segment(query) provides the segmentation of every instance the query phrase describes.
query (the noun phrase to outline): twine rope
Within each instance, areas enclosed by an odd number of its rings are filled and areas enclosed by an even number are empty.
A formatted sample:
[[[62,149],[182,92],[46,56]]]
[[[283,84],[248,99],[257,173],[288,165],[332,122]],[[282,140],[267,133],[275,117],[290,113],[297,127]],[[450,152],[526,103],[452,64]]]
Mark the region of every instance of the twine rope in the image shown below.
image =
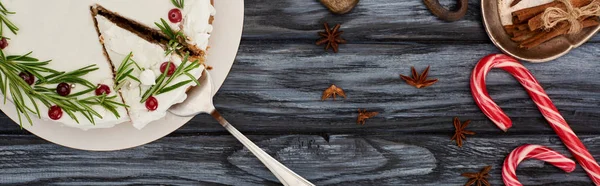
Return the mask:
[[[543,25],[545,29],[549,29],[555,27],[559,23],[563,21],[567,21],[570,26],[568,34],[572,34],[580,32],[582,30],[583,26],[579,18],[585,17],[596,16],[600,16],[600,2],[597,0],[593,1],[589,4],[580,8],[573,7],[570,0],[557,0],[565,5],[566,10],[556,7],[551,7],[546,9],[542,15],[542,19]]]

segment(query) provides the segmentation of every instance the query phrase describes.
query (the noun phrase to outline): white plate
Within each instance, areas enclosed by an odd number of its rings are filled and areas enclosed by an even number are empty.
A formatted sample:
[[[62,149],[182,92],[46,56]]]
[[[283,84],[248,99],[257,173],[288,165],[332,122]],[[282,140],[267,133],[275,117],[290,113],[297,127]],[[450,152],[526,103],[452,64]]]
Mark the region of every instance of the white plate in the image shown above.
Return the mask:
[[[45,121],[32,117],[34,126],[24,125],[25,129],[38,136],[51,142],[64,146],[77,149],[97,151],[104,151],[119,150],[139,146],[156,140],[165,136],[179,128],[193,118],[183,118],[168,114],[165,118],[151,123],[141,130],[136,129],[129,123],[122,123],[112,128],[104,129],[94,129],[86,131],[76,128],[67,127],[55,122],[49,121]],[[215,0],[215,7],[217,11],[214,23],[214,31],[210,41],[208,55],[206,63],[214,68],[208,73],[210,73],[217,91],[223,83],[231,68],[238,50],[242,32],[244,12],[244,4],[243,0]],[[0,104],[0,109],[9,117],[14,121],[18,121],[18,117],[14,105],[8,101],[6,105]],[[18,124],[14,127],[19,127]]]

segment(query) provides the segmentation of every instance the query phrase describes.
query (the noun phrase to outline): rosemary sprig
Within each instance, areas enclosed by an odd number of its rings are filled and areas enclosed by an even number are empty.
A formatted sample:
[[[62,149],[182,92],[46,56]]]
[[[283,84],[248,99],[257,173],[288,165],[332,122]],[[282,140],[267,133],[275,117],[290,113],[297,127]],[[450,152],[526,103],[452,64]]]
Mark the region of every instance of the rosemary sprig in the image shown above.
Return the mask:
[[[161,18],[161,23],[155,23],[156,26],[170,39],[166,47],[168,49],[165,51],[165,55],[168,55],[175,51],[177,54],[182,55],[178,52],[183,48],[183,46],[182,42],[181,44],[179,38],[185,38],[184,34],[180,31],[175,32],[164,19]]]
[[[103,117],[90,106],[98,105],[112,112],[115,116],[120,117],[115,108],[122,106],[127,106],[114,100],[117,96],[107,97],[106,95],[100,96],[92,96],[80,100],[78,96],[84,95],[95,90],[94,85],[81,77],[99,68],[92,65],[69,72],[61,72],[45,67],[51,61],[40,61],[36,58],[30,57],[31,52],[24,55],[16,56],[5,56],[4,52],[0,50],[0,91],[4,96],[5,102],[9,93],[15,105],[19,119],[19,124],[22,124],[22,116],[32,125],[31,114],[32,113],[41,119],[38,102],[40,102],[48,108],[54,105],[58,106],[68,115],[77,122],[79,121],[75,114],[79,112],[92,123],[94,123],[94,117],[102,118]],[[59,96],[55,89],[49,87],[57,84],[63,82],[83,85],[89,88],[80,92],[76,92],[69,96]],[[28,72],[35,76],[38,80],[31,86],[18,75],[22,72]]]
[[[183,9],[184,7],[184,0],[171,0],[174,5],[178,8]]]
[[[4,36],[3,31],[4,25],[6,25],[12,33],[16,35],[19,30],[19,28],[6,17],[11,14],[15,14],[15,12],[8,11],[6,7],[0,1],[0,34],[2,37]]]
[[[115,79],[115,85],[114,89],[116,90],[120,90],[125,83],[126,79],[128,78],[139,83],[140,83],[140,80],[132,75],[131,75],[134,70],[137,69],[140,71],[144,70],[131,58],[134,55],[131,51],[124,59],[121,64],[117,69]],[[131,66],[134,65],[134,67]]]
[[[141,103],[145,102],[150,96],[160,95],[160,94],[168,92],[174,90],[183,86],[191,82],[195,82],[198,86],[200,84],[195,77],[189,73],[192,70],[198,68],[201,64],[196,60],[193,62],[188,62],[189,57],[189,53],[186,54],[180,65],[179,65],[171,76],[167,77],[168,70],[166,70],[156,79],[156,84],[150,87],[142,96]],[[187,76],[191,79],[184,81],[171,85],[171,82],[176,78],[183,75]],[[171,63],[167,63],[166,69],[170,69]]]

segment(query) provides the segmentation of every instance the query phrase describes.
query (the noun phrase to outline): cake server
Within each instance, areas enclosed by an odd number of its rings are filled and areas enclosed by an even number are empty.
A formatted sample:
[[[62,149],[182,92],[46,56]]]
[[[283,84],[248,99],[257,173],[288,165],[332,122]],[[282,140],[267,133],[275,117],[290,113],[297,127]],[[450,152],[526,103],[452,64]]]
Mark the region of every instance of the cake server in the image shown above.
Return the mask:
[[[213,96],[214,87],[209,73],[205,70],[204,70],[200,79],[199,78],[200,85],[194,87],[188,91],[188,98],[182,103],[172,106],[168,111],[175,115],[185,117],[190,117],[202,113],[210,114],[214,118],[228,131],[236,138],[262,162],[280,181],[283,185],[290,186],[314,186],[313,184],[301,177],[273,158],[256,145],[236,129],[218,113],[213,104]]]

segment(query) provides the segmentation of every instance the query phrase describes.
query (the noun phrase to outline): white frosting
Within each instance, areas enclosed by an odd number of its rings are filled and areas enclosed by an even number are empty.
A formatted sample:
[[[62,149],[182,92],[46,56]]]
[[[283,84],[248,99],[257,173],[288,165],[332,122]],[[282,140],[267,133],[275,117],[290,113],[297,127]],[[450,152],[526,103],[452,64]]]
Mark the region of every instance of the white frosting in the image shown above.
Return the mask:
[[[5,6],[16,14],[8,16],[20,29],[17,37],[5,29],[6,36],[11,38],[9,46],[3,51],[8,55],[24,54],[30,51],[34,51],[33,56],[42,60],[53,59],[47,67],[63,71],[71,71],[95,63],[99,69],[86,75],[84,78],[95,84],[100,83],[113,87],[112,68],[104,56],[102,46],[98,41],[98,37],[90,11],[90,6],[97,3],[112,11],[151,27],[158,28],[153,24],[163,18],[168,22],[168,11],[176,7],[168,0],[43,0],[2,0]],[[159,68],[161,63],[167,60],[162,48],[116,28],[105,20],[100,25],[103,29],[104,40],[109,50],[110,56],[116,68],[130,51],[134,52],[133,59],[141,65],[155,73],[155,77],[160,72]],[[167,109],[173,104],[181,102],[186,98],[185,89],[192,85],[185,86],[171,92],[155,96],[159,102],[159,108],[153,112],[148,112],[143,103],[139,103],[139,83],[133,81],[124,86],[123,98],[130,106],[131,116],[136,127],[141,128],[151,121],[157,120],[165,116]],[[170,24],[175,30],[182,26],[185,34],[202,49],[206,49],[206,45],[212,27],[208,22],[209,17],[215,13],[209,0],[185,0],[184,19],[180,24]],[[95,126],[80,114],[76,114],[79,120],[79,124],[64,113],[59,122],[67,126],[85,129],[98,128],[107,128],[130,120],[125,109],[120,106],[117,110],[121,117],[117,118],[110,112],[100,107],[93,107],[103,118],[95,118]],[[40,106],[41,117],[48,120],[47,108]],[[199,77],[202,69],[196,69],[193,74]],[[78,86],[71,92],[76,92],[86,87]],[[139,76],[141,72],[136,71],[134,76]],[[142,91],[149,87],[142,85]],[[116,91],[112,90],[110,95],[115,95]],[[52,11],[48,11],[48,7],[52,7]],[[82,97],[94,95],[91,93]],[[178,78],[175,82],[183,81]],[[188,25],[192,29],[185,29]],[[117,42],[115,38],[122,39]],[[169,58],[178,59],[174,56]]]
[[[142,85],[146,85],[148,86],[155,85],[156,83],[156,78],[157,78],[154,71],[150,70],[143,70],[145,71],[141,72],[139,79],[140,80]]]
[[[140,103],[142,94],[148,90],[160,74],[160,67],[164,62],[171,61],[178,67],[182,62],[181,58],[176,55],[164,56],[165,50],[158,45],[149,42],[126,30],[118,26],[101,16],[96,16],[101,34],[104,39],[105,46],[112,62],[116,66],[120,66],[124,58],[131,52],[133,53],[132,58],[144,71],[134,70],[132,76],[139,77],[142,82],[140,86],[127,86],[120,91],[126,104],[130,106],[128,109],[133,126],[140,129],[150,122],[163,118],[166,114],[168,109],[173,105],[184,101],[187,96],[186,89],[195,84],[193,82],[169,92],[154,96],[158,101],[158,107],[155,111],[150,111],[146,108],[145,103]],[[168,85],[172,85],[184,81],[189,80],[189,76],[179,76]],[[198,68],[190,72],[194,77],[199,78],[203,69]],[[145,82],[150,80],[152,82]]]
[[[210,25],[208,19],[216,14],[216,10],[211,4],[211,0],[185,0],[184,9],[182,12],[183,20],[181,23],[171,23],[168,18],[168,13],[171,9],[176,8],[171,2],[171,0],[153,0],[151,4],[148,0],[96,0],[100,5],[125,17],[129,18],[156,29],[159,28],[153,23],[160,22],[161,18],[171,25],[174,30],[178,30],[182,25],[184,34],[188,37],[191,44],[196,44],[197,47],[203,50],[207,50],[208,40],[213,28],[211,24]],[[142,4],[144,8],[137,8]]]
[[[213,6],[206,6],[207,1],[209,4],[211,0],[202,0],[204,1],[199,1],[187,3],[184,8],[184,21],[183,31],[186,36],[188,36],[192,44],[194,44],[202,50],[206,50],[208,45],[208,41],[211,33],[213,29],[212,25],[207,21],[210,17],[215,15],[216,11]]]

